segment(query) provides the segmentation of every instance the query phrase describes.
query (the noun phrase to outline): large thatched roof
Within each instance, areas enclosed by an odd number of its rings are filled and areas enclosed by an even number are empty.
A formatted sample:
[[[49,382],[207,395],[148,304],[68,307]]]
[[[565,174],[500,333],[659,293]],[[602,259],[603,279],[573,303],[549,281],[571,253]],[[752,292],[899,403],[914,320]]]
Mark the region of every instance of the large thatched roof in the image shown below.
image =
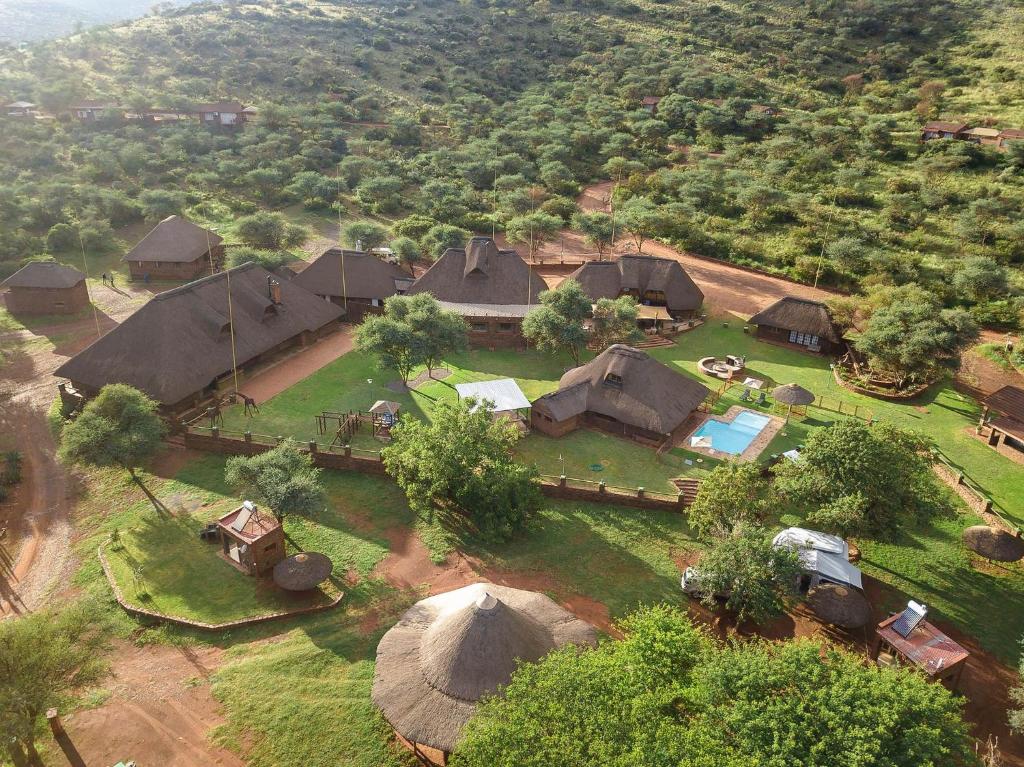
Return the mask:
[[[844,628],[858,628],[867,624],[871,619],[871,608],[866,598],[861,592],[849,587],[831,583],[823,583],[808,592],[808,603],[817,616],[824,622]]]
[[[1014,562],[1024,557],[1024,540],[998,528],[982,525],[968,527],[963,531],[962,536],[965,546],[972,551],[990,560],[1005,562]]]
[[[813,393],[794,383],[778,386],[772,392],[772,397],[778,402],[786,405],[797,406],[807,405],[811,404],[815,401],[816,397]]]
[[[396,282],[407,283],[412,277],[397,265],[386,262],[370,253],[333,247],[327,250],[294,278],[294,283],[318,295],[342,297],[343,284],[348,297],[381,300],[397,294],[399,286]],[[344,284],[342,277],[342,255],[344,255]]]
[[[130,251],[122,259],[123,261],[148,262],[167,262],[186,263],[194,261],[208,253],[210,249],[217,246],[222,242],[222,238],[213,232],[205,229],[180,216],[172,215],[160,222]]]
[[[457,304],[514,305],[537,305],[540,291],[546,287],[542,278],[532,275],[529,267],[515,250],[499,250],[493,239],[486,237],[473,237],[466,248],[449,248],[408,290],[409,294],[428,292],[440,301]]]
[[[662,434],[672,432],[696,409],[709,393],[709,389],[702,384],[672,369],[636,348],[618,344],[610,347],[586,364],[568,371],[560,380],[559,389],[536,400],[533,405],[547,411],[555,421],[563,421],[586,412],[592,412],[614,418],[621,422]]]
[[[614,261],[594,261],[586,263],[570,275],[570,279],[575,279],[591,299],[615,298],[626,291],[635,291],[640,298],[648,291],[662,292],[665,296],[667,308],[671,312],[694,311],[700,308],[704,298],[703,294],[679,263],[675,260],[645,255],[624,255]]]
[[[110,383],[124,383],[136,387],[164,405],[172,405],[199,391],[233,368],[227,289],[228,273],[230,277],[236,360],[239,366],[304,332],[315,332],[340,316],[342,309],[287,281],[280,282],[281,304],[270,301],[268,284],[273,275],[255,264],[246,264],[156,295],[122,323],[57,369],[54,374],[95,389]]]
[[[457,744],[478,700],[508,683],[518,660],[534,662],[554,648],[567,643],[596,645],[596,630],[541,594],[484,583],[479,583],[426,599],[411,607],[394,627],[385,634],[378,647],[372,699],[397,732],[411,742],[450,752]]]
[[[0,287],[15,288],[64,289],[74,287],[87,278],[77,269],[65,266],[55,261],[34,261],[25,266],[0,283]]]
[[[836,326],[826,305],[822,303],[797,297],[786,296],[750,318],[749,324],[759,325],[810,334],[826,339],[834,343],[840,343],[842,339],[841,334]]]

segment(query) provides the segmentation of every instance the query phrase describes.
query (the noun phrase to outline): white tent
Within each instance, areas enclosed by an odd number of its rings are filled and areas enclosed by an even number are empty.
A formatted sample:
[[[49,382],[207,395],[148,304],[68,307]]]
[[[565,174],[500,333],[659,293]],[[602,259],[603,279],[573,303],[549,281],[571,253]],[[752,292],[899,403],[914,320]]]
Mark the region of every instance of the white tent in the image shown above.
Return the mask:
[[[471,398],[476,398],[481,405],[485,400],[494,404],[487,408],[492,412],[504,412],[530,408],[531,404],[514,379],[508,378],[494,380],[455,384],[460,400]]]
[[[836,536],[816,531],[791,526],[777,534],[773,540],[773,545],[777,547],[786,546],[797,550],[803,567],[817,581],[823,580],[862,589],[862,572],[848,561],[849,547],[846,541]],[[813,581],[811,586],[818,585]]]

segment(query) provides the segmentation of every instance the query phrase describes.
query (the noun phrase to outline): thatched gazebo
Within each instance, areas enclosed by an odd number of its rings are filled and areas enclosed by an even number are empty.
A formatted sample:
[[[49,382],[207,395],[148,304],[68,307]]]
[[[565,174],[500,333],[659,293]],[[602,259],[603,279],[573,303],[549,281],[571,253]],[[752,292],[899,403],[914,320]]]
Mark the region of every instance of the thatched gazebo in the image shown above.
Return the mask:
[[[287,591],[305,591],[313,589],[329,577],[333,569],[333,564],[329,558],[323,554],[315,552],[302,552],[284,559],[275,566],[273,572],[273,579],[276,585]]]
[[[776,402],[787,406],[787,412],[786,421],[788,422],[794,408],[806,407],[814,402],[816,397],[813,393],[794,383],[777,387],[773,390],[772,395]],[[806,410],[802,412],[805,414]]]
[[[871,608],[865,596],[860,592],[852,588],[832,583],[823,583],[808,592],[808,603],[814,613],[826,623],[848,629],[860,628],[871,620]]]
[[[967,527],[962,534],[962,538],[966,547],[972,551],[991,561],[1012,562],[1019,560],[1024,556],[1024,540],[1006,531],[993,527],[982,525]]]
[[[422,600],[405,612],[399,622],[386,633],[378,646],[372,699],[405,744],[425,763],[443,765],[461,738],[463,727],[473,714],[478,700],[508,683],[518,660],[534,662],[563,644],[596,645],[596,630],[542,594],[485,583],[479,583]]]

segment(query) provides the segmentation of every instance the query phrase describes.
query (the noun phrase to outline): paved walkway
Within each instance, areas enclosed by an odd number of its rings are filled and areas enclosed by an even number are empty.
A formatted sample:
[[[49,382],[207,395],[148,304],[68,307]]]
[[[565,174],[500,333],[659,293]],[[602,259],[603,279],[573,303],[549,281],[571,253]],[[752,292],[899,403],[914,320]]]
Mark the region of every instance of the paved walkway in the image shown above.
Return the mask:
[[[342,325],[341,329],[306,348],[257,373],[241,382],[240,390],[260,404],[311,375],[351,350],[354,344],[353,329],[351,325]]]

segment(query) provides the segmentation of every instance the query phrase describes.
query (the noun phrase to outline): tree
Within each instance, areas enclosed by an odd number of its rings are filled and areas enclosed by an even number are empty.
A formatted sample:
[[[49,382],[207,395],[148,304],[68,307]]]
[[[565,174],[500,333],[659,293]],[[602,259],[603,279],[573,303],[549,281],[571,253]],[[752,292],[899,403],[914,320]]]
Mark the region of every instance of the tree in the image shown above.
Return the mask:
[[[320,470],[314,467],[311,455],[299,449],[293,440],[287,439],[269,451],[251,456],[235,456],[228,459],[225,469],[225,482],[239,492],[269,507],[281,523],[287,515],[295,514],[308,516],[324,510],[325,496],[320,480]]]
[[[621,296],[615,299],[605,298],[598,299],[594,306],[591,327],[591,342],[597,349],[603,349],[615,343],[636,343],[644,337],[637,324],[639,311],[637,301],[630,296]]]
[[[456,313],[442,310],[436,299],[428,294],[422,293],[410,296],[395,296],[386,301],[384,314],[367,317],[356,331],[356,343],[360,351],[377,356],[382,366],[396,370],[405,384],[413,369],[420,365],[427,365],[430,370],[441,361],[445,355],[465,349],[468,329],[464,319]]]
[[[456,524],[485,539],[507,539],[525,524],[530,515],[539,508],[541,499],[539,489],[535,482],[536,470],[516,463],[512,451],[520,436],[517,428],[504,419],[494,419],[486,407],[476,408],[476,401],[440,401],[435,406],[432,421],[425,422],[407,415],[392,430],[392,440],[380,453],[388,472],[404,490],[411,509],[430,520],[439,511],[444,521]]]
[[[104,467],[116,465],[126,469],[134,480],[138,481],[135,469],[151,457],[159,446],[166,431],[165,424],[158,414],[158,403],[138,390],[123,384],[110,384],[102,388],[97,396],[86,404],[79,416],[67,424],[62,431],[60,458],[67,462]]]
[[[277,250],[286,250],[301,244],[305,237],[305,233],[302,228],[288,223],[281,213],[261,211],[253,214],[241,217],[236,223],[236,233],[243,243],[258,248]]]
[[[530,259],[547,242],[554,238],[562,230],[563,222],[560,217],[539,211],[510,218],[506,223],[506,236],[511,243],[523,243],[528,245]]]
[[[95,683],[106,675],[109,667],[103,655],[108,648],[106,618],[97,604],[83,599],[60,611],[44,610],[0,622],[0,735],[15,766],[42,767],[43,761],[36,749],[35,741],[45,711],[68,703],[72,693]]]
[[[957,292],[969,301],[976,302],[982,302],[1005,294],[1008,290],[1008,277],[1006,268],[992,258],[982,256],[964,259],[957,266],[952,275],[952,283]]]
[[[541,351],[553,353],[568,351],[576,366],[580,365],[580,356],[587,343],[587,332],[583,323],[591,316],[591,300],[575,280],[567,279],[554,289],[542,291],[539,296],[540,306],[530,311],[524,319],[522,329],[524,336]]]
[[[920,523],[948,510],[948,504],[931,470],[930,443],[923,437],[885,422],[868,426],[860,421],[844,420],[809,434],[798,462],[782,461],[774,467],[776,489],[787,499],[802,506],[809,522],[828,531],[846,535],[866,534],[890,538],[908,523]]]
[[[185,205],[185,197],[182,193],[170,190],[158,189],[146,189],[138,196],[144,216],[151,221],[159,221],[173,215],[178,215],[183,212]]]
[[[595,649],[560,648],[535,663],[521,663],[502,693],[480,703],[451,759],[452,767],[571,767],[602,764],[641,767],[740,767],[744,765],[844,765],[850,767],[920,767],[924,765],[974,764],[971,734],[961,716],[962,702],[948,690],[906,670],[867,667],[860,656],[815,640],[713,644],[681,611],[663,606],[641,609],[621,623],[622,639],[604,641]]]
[[[701,482],[700,491],[686,513],[690,526],[698,536],[706,539],[726,536],[732,533],[738,526],[763,522],[770,511],[769,496],[769,485],[762,475],[758,464],[729,462],[717,466]]]
[[[874,311],[866,329],[854,341],[855,349],[867,356],[872,369],[891,375],[897,388],[901,389],[909,382],[929,379],[944,365],[949,366],[958,362],[961,351],[973,343],[979,335],[977,325],[968,313],[960,309],[940,309],[938,299],[930,297],[915,301],[906,300],[883,306]]]
[[[389,231],[383,226],[371,221],[355,221],[344,225],[341,230],[341,242],[351,248],[360,248],[365,251],[382,246],[389,239]]]
[[[621,225],[632,237],[638,252],[642,252],[642,245],[648,239],[661,235],[671,224],[671,220],[666,210],[658,206],[647,197],[633,197],[623,204],[616,218]]]
[[[430,217],[419,214],[413,214],[405,218],[396,221],[392,227],[392,229],[396,236],[408,237],[414,240],[419,241],[423,239],[433,226],[437,226],[438,222]]]
[[[272,271],[282,267],[295,259],[292,255],[283,251],[259,249],[247,246],[240,246],[227,249],[227,267],[234,267],[250,262],[255,263],[267,270]]]
[[[606,250],[612,246],[613,223],[610,214],[598,211],[593,212],[580,212],[572,217],[572,227],[583,234],[586,242],[597,250],[599,259],[603,259]]]
[[[420,261],[422,256],[419,245],[411,237],[405,236],[398,236],[390,242],[389,247],[402,264],[411,269],[416,263]]]
[[[740,524],[724,536],[714,540],[701,557],[698,567],[702,602],[710,608],[716,607],[716,597],[723,594],[726,598],[726,607],[735,614],[738,621],[751,620],[756,623],[761,623],[784,612],[787,597],[795,591],[801,568],[798,553],[787,547],[775,547],[764,529],[758,526]]]
[[[469,237],[469,232],[461,228],[448,224],[437,224],[429,229],[420,242],[422,252],[434,260],[438,259],[448,248],[462,248]]]

